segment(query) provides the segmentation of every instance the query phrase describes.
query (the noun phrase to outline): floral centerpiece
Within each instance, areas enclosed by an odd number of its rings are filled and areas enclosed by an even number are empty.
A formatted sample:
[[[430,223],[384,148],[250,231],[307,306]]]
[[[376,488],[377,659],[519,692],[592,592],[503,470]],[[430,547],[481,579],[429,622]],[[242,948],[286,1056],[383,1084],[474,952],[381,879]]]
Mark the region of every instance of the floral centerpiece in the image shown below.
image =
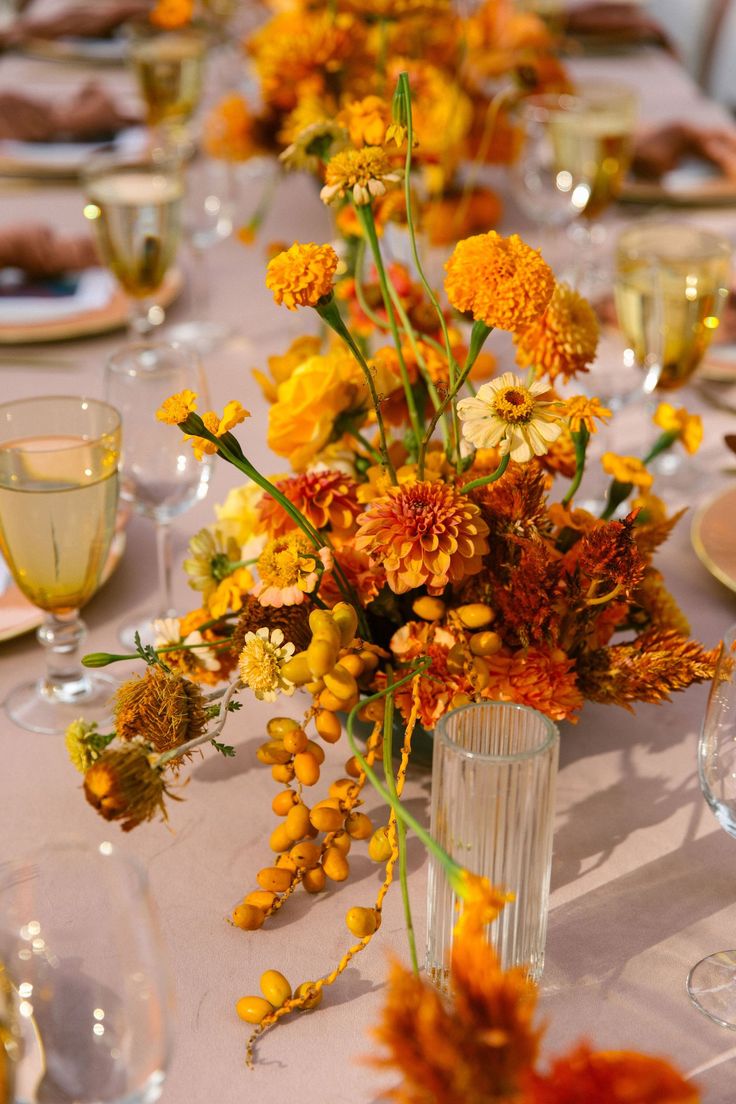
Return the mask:
[[[484,926],[497,914],[499,893],[443,853],[400,802],[416,724],[431,729],[444,712],[469,701],[494,700],[527,704],[558,720],[575,720],[585,699],[630,708],[635,701],[655,702],[713,673],[713,655],[690,639],[687,624],[652,561],[676,521],[652,493],[648,463],[665,448],[698,446],[699,420],[667,405],[657,413],[662,435],[644,459],[605,454],[603,462],[612,479],[600,517],[576,507],[591,436],[610,413],[583,393],[562,399],[554,387],[584,373],[596,353],[597,325],[592,309],[573,289],[558,283],[542,256],[518,237],[491,231],[462,238],[447,257],[443,297],[428,281],[417,244],[413,184],[416,135],[410,77],[401,71],[392,101],[358,105],[343,125],[323,122],[288,155],[308,157],[349,244],[339,252],[329,243],[298,242],[272,256],[264,277],[277,303],[292,311],[315,311],[323,324],[320,338],[300,337],[256,375],[269,405],[267,443],[292,471],[267,477],[252,464],[237,434],[249,414],[236,397],[219,412],[198,410],[198,397],[188,390],[165,401],[158,418],[185,434],[196,455],[216,454],[240,475],[214,523],[193,537],[184,567],[200,601],[185,617],[159,623],[156,647],[139,647],[135,657],[92,654],[88,666],[139,657],[147,666],[116,692],[114,731],[103,734],[80,720],[66,734],[71,756],[84,775],[84,794],[101,815],[128,830],[161,814],[192,751],[210,745],[226,756],[235,750],[220,739],[244,690],[267,702],[289,698],[292,715],[273,716],[257,755],[278,787],[271,806],[278,820],[254,888],[234,907],[230,922],[249,932],[260,928],[300,888],[317,894],[349,877],[349,849],[361,841],[386,873],[375,901],[349,909],[345,923],[355,940],[330,975],[292,988],[277,971],[267,971],[262,997],[244,997],[237,1011],[259,1034],[292,1011],[310,1009],[380,927],[383,901],[397,870],[406,906],[405,832],[413,829],[445,865],[457,896]],[[392,202],[403,207],[413,266],[390,265],[382,248],[383,215]],[[345,731],[350,747],[343,774],[317,799],[327,745],[339,742]],[[498,372],[485,344],[495,328],[512,333],[518,369]],[[367,782],[387,801],[387,822],[376,827],[360,808]],[[393,761],[394,716],[403,730],[398,768]],[[339,17],[329,24],[346,49],[356,49],[355,36],[340,36]],[[358,718],[373,727],[362,745],[353,731]],[[310,75],[333,72],[322,57]]]

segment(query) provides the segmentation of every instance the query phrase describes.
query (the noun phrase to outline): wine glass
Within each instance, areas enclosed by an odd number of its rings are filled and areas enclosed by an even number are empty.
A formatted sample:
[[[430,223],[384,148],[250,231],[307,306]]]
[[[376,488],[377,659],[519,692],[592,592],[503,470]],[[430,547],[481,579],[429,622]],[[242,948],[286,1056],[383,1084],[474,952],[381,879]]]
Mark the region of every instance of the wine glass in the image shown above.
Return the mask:
[[[709,696],[698,746],[698,774],[703,795],[722,828],[736,839],[736,624],[728,630],[723,639]],[[736,1029],[736,948],[707,955],[691,969],[687,979],[687,990],[691,1000],[703,1013],[720,1025]]]
[[[84,671],[77,658],[86,631],[78,611],[96,591],[115,529],[119,484],[120,416],[109,404],[83,397],[63,396],[26,399],[0,405],[0,549],[21,592],[46,615],[36,635],[46,650],[47,669],[44,677],[11,690],[5,701],[6,712],[22,728],[41,733],[59,733],[82,714],[90,721],[106,722],[111,716],[108,701],[116,682],[106,673]]]
[[[123,421],[123,439],[121,469],[121,498],[131,503],[135,511],[155,522],[159,589],[159,608],[153,616],[143,615],[120,630],[119,637],[127,646],[134,646],[135,633],[140,632],[143,643],[153,643],[155,635],[152,625],[154,620],[176,616],[172,599],[172,572],[171,521],[206,496],[213,460],[207,455],[199,462],[181,433],[161,426],[155,419],[156,411],[168,396],[189,389],[197,394],[203,408],[207,401],[207,389],[203,371],[196,353],[186,346],[163,342],[128,345],[111,357],[106,366],[105,393],[108,401],[120,411]]]
[[[34,1101],[54,1104],[152,1104],[161,1094],[170,1051],[169,992],[161,943],[143,871],[106,841],[97,846],[79,843],[52,845],[0,867],[0,954],[13,988],[19,1039],[16,1098],[18,1104]]]
[[[591,81],[576,87],[574,93],[534,95],[522,101],[519,110],[523,141],[513,172],[519,186],[517,194],[520,204],[532,218],[551,227],[566,227],[576,247],[573,269],[565,278],[585,293],[591,294],[591,255],[604,236],[598,219],[619,193],[632,158],[634,130],[637,112],[637,96],[631,89],[611,82]]]
[[[160,291],[177,252],[181,229],[181,208],[184,188],[180,161],[153,151],[146,155],[131,157],[118,153],[101,153],[93,156],[84,166],[85,215],[94,225],[100,255],[131,299],[129,330],[134,338],[145,337],[164,320],[162,308],[150,300]]]
[[[187,126],[198,107],[201,100],[208,40],[207,34],[200,28],[191,27],[163,30],[147,23],[133,25],[128,54],[146,110],[146,122],[159,137],[163,148],[183,154],[191,152],[192,145]]]

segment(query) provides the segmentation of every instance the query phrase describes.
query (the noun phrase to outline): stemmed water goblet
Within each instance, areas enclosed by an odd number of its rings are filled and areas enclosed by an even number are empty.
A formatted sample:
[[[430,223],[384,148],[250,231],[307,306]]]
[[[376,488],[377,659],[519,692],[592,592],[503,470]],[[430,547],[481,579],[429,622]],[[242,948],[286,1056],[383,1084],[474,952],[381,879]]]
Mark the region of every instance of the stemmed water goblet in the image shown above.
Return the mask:
[[[128,54],[146,110],[146,121],[162,148],[185,157],[192,152],[192,141],[187,128],[200,103],[204,80],[204,71],[209,39],[205,29],[194,27],[167,29],[158,28],[149,23],[133,24],[131,31],[131,40]]]
[[[106,841],[97,846],[79,843],[53,845],[0,866],[0,955],[11,992],[12,1053],[16,1104],[152,1104],[161,1093],[170,1054],[170,996],[161,943],[143,871]]]
[[[717,662],[698,745],[698,774],[703,795],[721,827],[736,839],[736,624],[725,633]],[[697,963],[690,971],[687,980],[687,990],[691,1000],[703,1013],[720,1025],[736,1029],[736,948],[710,954]]]
[[[131,504],[134,510],[155,522],[160,608],[121,628],[118,636],[128,647],[133,646],[137,631],[144,643],[152,643],[155,636],[153,620],[175,616],[172,598],[172,566],[171,521],[206,496],[212,464],[208,455],[198,462],[182,434],[168,432],[156,422],[156,411],[168,396],[188,389],[199,396],[203,407],[207,402],[207,391],[203,370],[194,350],[183,345],[161,342],[130,345],[113,355],[106,366],[105,391],[108,401],[120,411],[123,423],[121,474],[121,498]]]
[[[63,396],[23,399],[0,406],[0,549],[21,592],[46,615],[37,635],[47,654],[47,675],[9,691],[4,709],[16,723],[29,731],[58,734],[83,713],[87,720],[103,722],[111,716],[108,702],[116,682],[102,671],[84,671],[77,656],[86,632],[78,611],[96,591],[115,530],[119,486],[120,416],[110,405],[83,397]]]
[[[156,300],[176,256],[181,232],[181,209],[184,187],[180,160],[154,151],[133,158],[119,153],[101,153],[93,156],[84,166],[85,215],[94,225],[100,256],[130,298],[129,332],[135,340],[148,335],[163,321],[163,311]]]

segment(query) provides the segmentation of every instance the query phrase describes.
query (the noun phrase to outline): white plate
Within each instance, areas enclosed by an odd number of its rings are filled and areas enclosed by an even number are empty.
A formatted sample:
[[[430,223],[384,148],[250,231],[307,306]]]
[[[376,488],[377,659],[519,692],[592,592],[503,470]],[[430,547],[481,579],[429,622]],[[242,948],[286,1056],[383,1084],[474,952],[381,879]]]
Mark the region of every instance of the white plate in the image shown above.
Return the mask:
[[[84,163],[95,151],[103,147],[134,155],[143,151],[148,140],[147,131],[142,127],[129,127],[124,129],[109,143],[91,142],[24,142],[6,139],[0,141],[0,175],[25,177],[35,179],[65,179],[78,177]]]

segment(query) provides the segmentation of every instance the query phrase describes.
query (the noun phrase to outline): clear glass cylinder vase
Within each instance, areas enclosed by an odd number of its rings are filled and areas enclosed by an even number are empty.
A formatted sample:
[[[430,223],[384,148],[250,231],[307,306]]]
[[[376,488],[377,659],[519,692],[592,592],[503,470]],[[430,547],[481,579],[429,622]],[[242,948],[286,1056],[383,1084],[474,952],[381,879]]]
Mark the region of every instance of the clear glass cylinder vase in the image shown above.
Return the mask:
[[[498,952],[502,966],[523,965],[535,981],[543,971],[551,863],[555,793],[559,739],[557,727],[546,716],[530,708],[510,703],[486,702],[464,706],[442,717],[435,730],[432,774],[431,833],[448,853],[464,867],[516,895],[489,929],[488,936]],[[442,866],[432,857],[429,869],[426,972],[442,989],[447,984],[457,901]]]

